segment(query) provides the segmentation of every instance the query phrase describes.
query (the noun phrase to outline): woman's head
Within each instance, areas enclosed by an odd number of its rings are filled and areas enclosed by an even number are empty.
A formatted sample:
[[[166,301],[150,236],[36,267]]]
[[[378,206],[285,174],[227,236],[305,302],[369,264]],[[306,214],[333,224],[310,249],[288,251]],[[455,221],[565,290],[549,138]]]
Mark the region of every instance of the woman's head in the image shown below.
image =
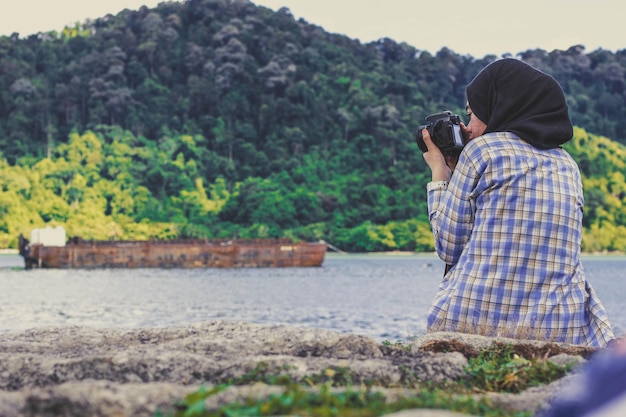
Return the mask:
[[[484,132],[509,131],[515,133],[526,141],[539,148],[546,149],[557,147],[571,139],[573,131],[564,94],[558,82],[550,76],[518,60],[508,58],[493,62],[484,68],[467,86],[468,105],[475,116],[487,125]]]

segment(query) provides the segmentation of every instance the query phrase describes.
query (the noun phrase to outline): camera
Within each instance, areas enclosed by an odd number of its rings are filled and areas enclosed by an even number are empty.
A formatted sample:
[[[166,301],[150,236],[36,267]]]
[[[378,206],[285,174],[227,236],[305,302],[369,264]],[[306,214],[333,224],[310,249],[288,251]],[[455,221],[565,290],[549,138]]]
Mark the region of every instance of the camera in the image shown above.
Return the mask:
[[[441,151],[445,155],[458,155],[461,151],[464,145],[464,141],[460,125],[461,120],[459,116],[449,111],[443,111],[443,112],[431,115],[424,119],[429,123],[418,127],[416,134],[416,142],[420,150],[424,153],[428,151],[423,139],[422,130],[427,129],[433,142]]]

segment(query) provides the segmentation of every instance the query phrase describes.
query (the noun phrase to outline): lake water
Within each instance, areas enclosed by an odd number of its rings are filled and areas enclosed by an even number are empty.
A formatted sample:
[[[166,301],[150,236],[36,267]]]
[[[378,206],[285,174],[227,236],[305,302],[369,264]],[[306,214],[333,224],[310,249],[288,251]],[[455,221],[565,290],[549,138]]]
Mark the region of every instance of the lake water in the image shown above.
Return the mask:
[[[344,255],[328,254],[321,268],[205,269],[116,269],[94,270],[24,270],[22,258],[16,255],[0,255],[0,333],[18,331],[36,327],[74,325],[99,327],[142,328],[182,325],[215,319],[245,321],[322,328],[370,336],[378,340],[404,340],[425,333],[427,311],[442,277],[443,264],[434,254],[402,255]],[[607,309],[617,335],[626,334],[626,311],[624,301],[626,294],[626,256],[585,256],[583,260],[587,277]]]

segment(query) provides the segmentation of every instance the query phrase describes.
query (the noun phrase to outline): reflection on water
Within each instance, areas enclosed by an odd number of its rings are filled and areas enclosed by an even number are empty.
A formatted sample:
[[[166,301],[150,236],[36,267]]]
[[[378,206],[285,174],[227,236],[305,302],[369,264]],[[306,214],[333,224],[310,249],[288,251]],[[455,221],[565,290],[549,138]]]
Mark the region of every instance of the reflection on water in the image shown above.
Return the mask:
[[[202,269],[23,270],[23,261],[17,256],[0,255],[0,333],[50,325],[84,325],[98,327],[162,327],[218,319],[287,324],[305,327],[317,327],[371,336],[379,340],[403,340],[424,333],[427,311],[441,279],[444,264],[431,254],[403,256],[329,254],[321,268]],[[626,257],[584,257],[587,276],[606,306],[617,334],[621,334],[626,328],[626,315],[621,307],[621,297],[626,291]]]

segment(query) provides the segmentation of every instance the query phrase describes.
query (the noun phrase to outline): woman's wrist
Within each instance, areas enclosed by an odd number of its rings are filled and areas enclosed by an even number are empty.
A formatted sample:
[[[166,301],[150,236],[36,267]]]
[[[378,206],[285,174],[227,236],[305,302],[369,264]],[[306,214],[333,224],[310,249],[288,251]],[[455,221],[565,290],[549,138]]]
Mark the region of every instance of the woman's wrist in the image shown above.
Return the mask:
[[[435,170],[432,171],[432,180],[433,182],[444,181],[449,181],[452,173],[450,168],[446,166],[447,169]]]

